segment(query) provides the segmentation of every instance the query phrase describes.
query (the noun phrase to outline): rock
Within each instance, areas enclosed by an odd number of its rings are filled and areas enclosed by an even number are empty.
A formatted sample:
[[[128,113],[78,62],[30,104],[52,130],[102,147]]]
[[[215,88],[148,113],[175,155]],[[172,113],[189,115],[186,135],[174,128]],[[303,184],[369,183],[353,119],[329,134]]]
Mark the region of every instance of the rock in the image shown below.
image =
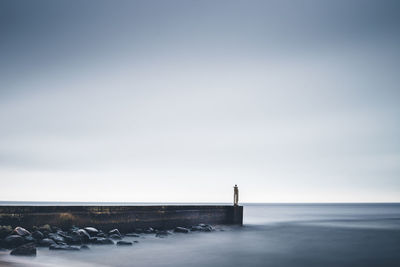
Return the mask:
[[[155,233],[155,230],[151,227],[149,227],[145,229],[144,232],[145,233],[149,234],[154,233]]]
[[[80,236],[83,242],[89,242],[90,236],[87,232],[87,231],[83,229],[79,229],[78,231],[77,229],[77,232]]]
[[[166,231],[162,230],[164,231],[159,231],[156,233],[156,237],[163,238],[169,236],[167,235],[171,235],[172,234],[168,231]]]
[[[74,232],[79,230],[79,228],[75,226],[71,226],[71,229],[70,227],[69,232]]]
[[[89,250],[90,249],[89,246],[85,245],[80,246],[80,249],[83,250]]]
[[[108,237],[115,240],[119,240],[122,239],[120,235],[114,234],[113,234]]]
[[[11,236],[7,236],[3,241],[3,244],[5,248],[12,249],[22,245],[26,242],[25,241],[23,237],[19,235],[9,235]]]
[[[3,238],[4,238],[11,234],[13,230],[11,227],[12,226],[0,226],[0,239]]]
[[[39,229],[42,233],[46,232],[50,233],[54,231],[53,230],[49,224],[48,224],[38,227],[38,231]]]
[[[174,232],[181,233],[189,233],[190,230],[186,228],[182,227],[176,227],[174,230]]]
[[[212,226],[204,224],[200,224],[196,226],[192,226],[190,230],[193,231],[209,232],[213,231],[214,229],[213,230]]]
[[[50,245],[54,245],[56,244],[54,240],[47,238],[45,238],[43,239],[38,242],[38,246],[47,247],[52,246]]]
[[[133,243],[128,241],[119,241],[118,240],[117,245],[122,246],[128,246],[133,245]]]
[[[139,237],[141,236],[135,233],[129,233],[124,236],[131,237]]]
[[[99,233],[95,236],[99,237],[103,237],[105,238],[108,236],[103,232],[99,231]]]
[[[20,227],[16,227],[13,232],[14,235],[18,235],[23,236],[31,235],[31,233],[27,230],[24,228]]]
[[[54,244],[49,247],[50,250],[60,250],[75,251],[79,251],[80,249],[80,248],[75,246],[63,245]]]
[[[80,245],[82,244],[82,240],[80,234],[76,232],[74,232],[69,235],[68,234],[59,232],[58,234],[62,237],[63,237],[65,241],[67,244]]]
[[[37,252],[37,250],[34,244],[35,243],[29,243],[20,246],[12,250],[10,254],[12,255],[19,256],[36,256]]]
[[[93,237],[94,236],[96,236],[99,232],[96,228],[92,227],[87,227],[83,229],[89,234],[89,235]]]
[[[52,227],[51,227],[53,232],[57,232],[62,230],[58,227],[54,226]]]
[[[52,239],[53,240],[57,243],[61,242],[65,242],[65,238],[61,236],[58,234],[54,233],[50,233],[48,236],[48,238]]]
[[[108,238],[98,237],[93,237],[95,238],[91,238],[90,241],[91,242],[94,244],[105,245],[110,244],[114,244],[114,241],[112,239]]]
[[[118,229],[114,229],[112,230],[111,230],[107,233],[110,235],[114,235],[115,234],[121,236],[121,234]]]
[[[32,243],[36,242],[35,238],[34,238],[30,235],[22,237],[24,238],[25,243],[31,243],[34,242]]]
[[[42,240],[44,237],[44,235],[41,231],[37,230],[33,232],[32,235],[36,240]]]

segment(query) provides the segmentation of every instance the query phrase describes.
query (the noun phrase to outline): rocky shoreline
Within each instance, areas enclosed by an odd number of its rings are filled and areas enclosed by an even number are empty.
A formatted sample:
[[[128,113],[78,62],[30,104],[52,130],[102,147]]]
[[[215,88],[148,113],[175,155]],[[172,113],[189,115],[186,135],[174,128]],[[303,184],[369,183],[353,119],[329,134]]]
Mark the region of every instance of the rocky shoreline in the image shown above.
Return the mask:
[[[37,252],[37,247],[47,247],[51,250],[76,251],[86,250],[90,249],[90,245],[106,245],[131,246],[139,241],[130,241],[122,240],[126,237],[141,237],[145,235],[154,235],[159,238],[163,238],[176,233],[181,233],[186,234],[192,232],[211,232],[215,230],[211,225],[205,224],[200,224],[190,227],[177,227],[173,229],[166,230],[160,229],[154,229],[150,227],[142,229],[135,229],[134,232],[126,233],[122,233],[116,228],[109,231],[104,231],[90,226],[81,228],[73,226],[68,229],[62,229],[55,226],[45,225],[33,228],[28,230],[20,226],[13,228],[10,226],[0,226],[0,248],[9,250],[11,255],[18,256],[36,256]]]

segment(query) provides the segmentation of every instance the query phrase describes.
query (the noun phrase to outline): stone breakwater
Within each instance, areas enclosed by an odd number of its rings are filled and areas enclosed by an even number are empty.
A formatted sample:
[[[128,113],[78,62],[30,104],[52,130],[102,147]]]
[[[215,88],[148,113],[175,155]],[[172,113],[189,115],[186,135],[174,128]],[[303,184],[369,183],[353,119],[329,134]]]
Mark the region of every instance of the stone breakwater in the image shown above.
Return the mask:
[[[189,227],[177,227],[168,230],[162,229],[155,229],[151,227],[143,228],[136,228],[133,232],[125,233],[121,233],[119,229],[115,228],[107,231],[95,228],[90,226],[82,228],[72,226],[67,229],[62,229],[56,226],[51,226],[47,224],[45,225],[28,229],[18,226],[14,228],[10,226],[0,226],[0,248],[10,250],[10,255],[21,256],[36,256],[37,251],[37,247],[47,247],[51,250],[78,251],[90,249],[90,245],[106,245],[131,246],[140,242],[136,240],[132,241],[123,240],[126,237],[142,237],[146,235],[154,235],[159,238],[163,238],[176,233],[182,234],[187,234],[191,232],[211,232],[215,230],[211,225],[205,224],[200,224]]]
[[[202,223],[214,225],[221,224],[231,224],[242,225],[243,217],[243,206],[208,205],[166,205],[162,206],[0,206],[0,225],[9,225],[14,228],[18,226],[31,230],[34,226],[47,224],[65,229],[67,229],[74,225],[81,227],[88,225],[107,231],[112,230],[117,225],[119,230],[127,233],[139,228],[143,229],[150,227],[158,229],[172,229],[179,226],[188,227]]]

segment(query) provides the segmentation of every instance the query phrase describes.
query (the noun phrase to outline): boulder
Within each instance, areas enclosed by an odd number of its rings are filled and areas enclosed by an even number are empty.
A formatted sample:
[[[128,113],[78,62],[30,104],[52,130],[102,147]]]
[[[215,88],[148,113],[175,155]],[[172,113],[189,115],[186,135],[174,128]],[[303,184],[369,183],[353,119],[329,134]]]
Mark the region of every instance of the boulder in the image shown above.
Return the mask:
[[[70,227],[69,232],[73,232],[79,230],[79,228],[75,226],[71,226],[71,229]]]
[[[78,231],[77,229],[77,232],[80,236],[83,242],[89,242],[90,236],[87,232],[87,231],[83,229],[79,229]]]
[[[7,236],[3,241],[3,244],[5,248],[12,249],[22,245],[26,242],[25,241],[23,237],[19,235],[9,235],[11,236]]]
[[[63,245],[54,244],[49,247],[50,250],[60,250],[75,251],[79,251],[80,249],[80,248],[75,246]]]
[[[33,238],[35,238],[37,240],[42,240],[44,237],[44,235],[41,231],[37,230],[32,233]]]
[[[119,246],[129,246],[133,245],[133,243],[128,241],[118,241],[117,244]]]
[[[80,246],[80,249],[83,250],[89,250],[90,249],[89,246],[85,245]]]
[[[3,238],[4,238],[12,233],[13,229],[12,230],[11,226],[0,226],[0,239]]]
[[[32,243],[36,242],[35,237],[34,239],[32,235],[29,235],[27,236],[22,237],[24,238],[25,243],[29,243],[34,242]]]
[[[35,243],[29,243],[20,246],[12,250],[10,254],[12,255],[19,256],[36,256],[37,252],[36,248],[34,244]]]
[[[104,238],[108,236],[104,233],[105,232],[100,231],[99,232],[96,236],[99,237],[104,237]]]
[[[174,232],[181,233],[189,233],[190,230],[186,228],[182,227],[176,227],[174,230]]]
[[[118,229],[114,229],[112,230],[111,230],[107,233],[110,235],[114,235],[115,234],[121,236],[121,234]]]
[[[83,229],[89,234],[89,235],[93,237],[94,236],[96,236],[99,232],[96,228],[92,227],[87,227]]]
[[[49,235],[48,233],[48,238],[49,238],[53,240],[57,243],[61,242],[65,242],[65,238],[61,236],[58,234],[54,233],[50,233]]]
[[[39,229],[42,233],[46,232],[49,233],[53,232],[53,230],[49,224],[45,224],[47,225],[43,225],[37,228],[38,231]]]
[[[204,224],[200,224],[196,226],[192,226],[190,230],[193,231],[209,232],[213,231],[214,229],[213,230],[212,226]]]
[[[78,233],[74,233],[68,234],[63,232],[59,232],[58,235],[59,235],[64,238],[64,239],[67,244],[80,245],[82,244],[82,241],[80,235]]]
[[[52,245],[55,245],[56,244],[54,240],[47,238],[45,238],[43,239],[38,242],[38,246],[44,247],[48,247]]]
[[[145,233],[149,234],[154,233],[155,233],[155,230],[151,227],[149,227],[145,229],[144,232]]]
[[[17,235],[24,236],[31,235],[31,233],[27,230],[24,228],[17,226],[19,227],[17,227],[14,229],[12,234]]]
[[[172,234],[168,231],[163,230],[161,231],[157,231],[156,236],[156,237],[163,238],[169,236],[167,235],[171,235]]]

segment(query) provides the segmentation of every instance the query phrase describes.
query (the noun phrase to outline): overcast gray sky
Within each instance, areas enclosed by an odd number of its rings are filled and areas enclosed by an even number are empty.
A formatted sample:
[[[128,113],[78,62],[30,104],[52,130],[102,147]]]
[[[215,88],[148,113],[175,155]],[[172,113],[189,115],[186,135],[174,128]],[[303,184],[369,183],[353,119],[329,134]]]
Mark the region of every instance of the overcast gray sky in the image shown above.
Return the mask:
[[[12,1],[2,0],[0,8],[0,200],[79,201],[231,202],[233,193],[232,185],[238,183],[243,202],[317,202],[400,201],[400,1],[304,1],[65,1]]]

